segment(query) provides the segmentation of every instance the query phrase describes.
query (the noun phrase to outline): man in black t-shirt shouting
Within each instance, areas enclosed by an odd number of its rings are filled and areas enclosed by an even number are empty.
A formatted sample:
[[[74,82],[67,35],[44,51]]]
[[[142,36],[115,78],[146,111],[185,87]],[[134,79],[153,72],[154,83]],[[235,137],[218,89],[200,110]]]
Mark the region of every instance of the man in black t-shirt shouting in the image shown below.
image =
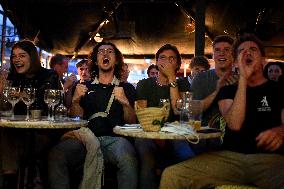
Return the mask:
[[[82,117],[88,120],[88,127],[98,139],[103,156],[104,161],[117,166],[118,189],[137,189],[137,180],[138,168],[135,150],[131,143],[126,138],[114,136],[113,129],[116,125],[123,125],[127,123],[131,124],[136,122],[136,116],[133,108],[135,97],[135,90],[133,91],[129,83],[124,83],[119,81],[121,74],[121,70],[123,62],[122,54],[113,43],[105,42],[101,42],[96,45],[90,55],[91,66],[90,71],[95,77],[90,86],[78,84],[75,90],[70,111],[74,115],[74,111],[83,113]],[[81,167],[83,167],[86,155],[85,147],[81,141],[73,138],[63,141],[51,151],[49,161],[49,188],[70,188],[70,181],[73,180],[69,176]],[[94,179],[100,179],[98,175],[94,175]],[[91,167],[92,170],[97,167]],[[77,111],[81,109],[82,111]]]
[[[262,43],[253,34],[246,34],[238,39],[234,46],[234,55],[240,73],[240,77],[237,85],[226,86],[221,89],[218,95],[220,110],[227,123],[223,144],[223,150],[216,152],[206,153],[189,160],[173,166],[166,169],[163,174],[160,186],[161,189],[170,188],[214,188],[221,185],[245,185],[249,184],[262,188],[284,188],[284,159],[283,152],[284,130],[284,94],[279,84],[268,80],[264,77],[262,67],[265,62],[265,53]]]

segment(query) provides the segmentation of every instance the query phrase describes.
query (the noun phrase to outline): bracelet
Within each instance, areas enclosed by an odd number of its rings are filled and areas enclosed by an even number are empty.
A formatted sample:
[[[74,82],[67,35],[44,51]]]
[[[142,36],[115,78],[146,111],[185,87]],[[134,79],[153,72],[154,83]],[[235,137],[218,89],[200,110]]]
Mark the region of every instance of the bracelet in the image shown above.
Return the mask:
[[[174,81],[169,83],[169,87],[176,88],[178,85],[177,81]]]

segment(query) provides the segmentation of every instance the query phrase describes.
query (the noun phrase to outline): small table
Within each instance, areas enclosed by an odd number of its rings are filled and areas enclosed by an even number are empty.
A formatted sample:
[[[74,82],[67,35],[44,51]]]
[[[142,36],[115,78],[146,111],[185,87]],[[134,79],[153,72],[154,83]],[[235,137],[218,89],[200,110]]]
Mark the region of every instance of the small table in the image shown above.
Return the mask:
[[[26,172],[25,167],[29,167],[34,166],[34,164],[35,160],[33,156],[35,149],[34,139],[35,137],[35,132],[39,131],[40,130],[47,130],[54,129],[52,130],[65,129],[74,129],[87,126],[88,125],[88,121],[79,119],[67,118],[66,118],[59,120],[52,121],[48,121],[46,117],[42,117],[42,119],[38,120],[25,120],[26,116],[18,115],[12,120],[6,117],[0,117],[0,127],[7,129],[7,128],[12,129],[26,129],[31,136],[26,147],[28,155],[29,156],[25,162],[24,166],[24,168],[20,168],[19,184],[19,188],[33,188],[34,185],[33,180],[33,175],[34,175],[33,171],[29,172],[31,171]],[[26,184],[25,180],[27,180]]]
[[[166,139],[185,140],[186,138],[191,140],[195,140],[196,138],[196,137],[190,134],[186,135],[182,135],[174,133],[164,132],[158,131],[160,132],[146,132],[141,129],[127,129],[117,126],[113,128],[113,132],[120,135],[134,137],[140,138],[157,139]],[[220,132],[205,133],[197,132],[199,139],[206,139],[217,138],[221,136],[223,134]]]

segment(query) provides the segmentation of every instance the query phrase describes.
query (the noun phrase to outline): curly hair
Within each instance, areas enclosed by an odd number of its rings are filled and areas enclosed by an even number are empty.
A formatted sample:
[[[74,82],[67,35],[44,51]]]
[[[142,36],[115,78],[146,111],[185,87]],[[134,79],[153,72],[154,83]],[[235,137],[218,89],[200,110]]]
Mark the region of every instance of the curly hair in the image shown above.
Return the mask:
[[[91,52],[88,57],[90,65],[90,72],[93,78],[94,77],[98,77],[99,71],[99,69],[97,63],[97,55],[99,47],[103,45],[108,45],[112,46],[115,52],[115,53],[117,64],[115,64],[114,73],[115,77],[118,79],[122,78],[121,77],[121,74],[122,66],[124,63],[123,56],[119,49],[112,43],[110,42],[101,42],[97,44],[96,45]]]

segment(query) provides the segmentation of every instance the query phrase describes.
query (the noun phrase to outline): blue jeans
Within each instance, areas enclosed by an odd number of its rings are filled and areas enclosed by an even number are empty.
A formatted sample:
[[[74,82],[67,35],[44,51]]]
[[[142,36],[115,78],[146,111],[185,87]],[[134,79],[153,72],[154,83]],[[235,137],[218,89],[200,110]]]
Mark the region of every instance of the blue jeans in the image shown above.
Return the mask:
[[[83,168],[86,154],[87,152],[82,142],[74,138],[70,138],[62,141],[57,145],[49,152],[48,163],[48,181],[49,189],[63,189],[78,188],[78,184],[79,184],[83,174]]]
[[[100,141],[101,149],[103,154],[104,160],[106,163],[110,163],[117,166],[118,168],[117,177],[118,185],[118,189],[135,189],[137,188],[138,176],[138,164],[135,150],[133,146],[129,141],[122,137],[101,136],[103,137],[98,137],[99,141]]]
[[[86,150],[83,144],[79,140],[75,139],[68,139],[61,142],[55,147],[51,150],[49,156],[48,169],[49,189],[70,189],[72,185],[69,183],[73,180],[70,173],[76,173],[81,179],[86,154]],[[129,141],[124,138],[120,137],[103,136],[98,138],[100,142],[102,152],[104,157],[104,161],[116,165],[118,168],[117,177],[119,189],[137,189],[137,182],[138,168],[135,149],[134,148]]]
[[[192,150],[188,142],[183,140],[172,140],[166,141],[166,146],[162,149],[156,144],[154,140],[146,139],[135,139],[135,145],[140,161],[139,186],[140,189],[157,189],[159,185],[159,178],[157,174],[157,169],[163,169],[168,166],[188,159],[196,155]]]

